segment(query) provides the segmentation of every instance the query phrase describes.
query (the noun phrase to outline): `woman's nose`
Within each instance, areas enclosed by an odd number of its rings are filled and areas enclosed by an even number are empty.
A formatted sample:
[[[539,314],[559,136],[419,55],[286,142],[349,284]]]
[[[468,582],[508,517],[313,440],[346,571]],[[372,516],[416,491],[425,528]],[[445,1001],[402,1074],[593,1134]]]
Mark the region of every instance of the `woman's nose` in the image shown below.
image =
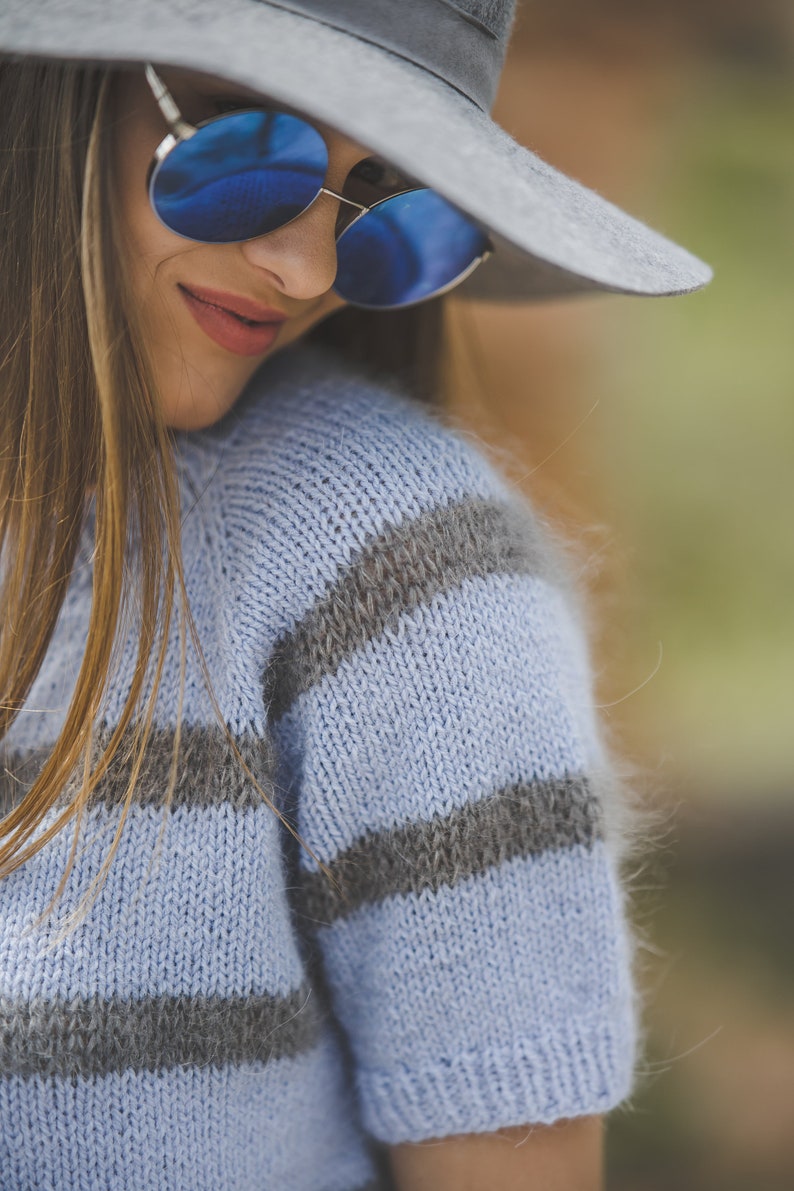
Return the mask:
[[[262,236],[243,242],[240,248],[248,262],[268,273],[271,281],[285,296],[305,300],[321,296],[331,290],[337,271],[335,232],[340,200],[321,192],[307,210],[288,224]]]

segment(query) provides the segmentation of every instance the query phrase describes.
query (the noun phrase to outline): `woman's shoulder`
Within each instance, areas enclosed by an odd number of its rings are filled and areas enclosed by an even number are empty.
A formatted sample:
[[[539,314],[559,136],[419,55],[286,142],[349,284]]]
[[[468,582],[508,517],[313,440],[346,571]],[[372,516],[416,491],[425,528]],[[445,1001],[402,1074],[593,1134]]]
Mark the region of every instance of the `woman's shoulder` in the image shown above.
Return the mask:
[[[326,348],[302,347],[273,360],[274,367],[261,369],[243,397],[234,449],[246,472],[267,472],[285,482],[285,497],[331,500],[362,510],[374,501],[386,512],[419,512],[425,505],[474,496],[508,498],[513,490],[476,435],[445,412],[414,397],[387,376],[373,376],[345,362]]]
[[[286,627],[358,561],[373,558],[372,583],[390,558],[423,571],[436,565],[444,574],[517,570],[542,574],[567,587],[565,560],[550,542],[546,526],[520,491],[490,458],[475,434],[412,397],[387,378],[375,379],[341,362],[330,350],[305,346],[276,358],[257,374],[230,418],[193,438],[190,455],[194,489],[201,488],[198,517],[206,522],[203,533],[194,532],[196,550],[203,551],[208,538],[216,540],[230,584],[252,604],[278,606]]]
[[[474,497],[511,499],[518,492],[493,462],[476,435],[445,413],[416,399],[388,375],[376,376],[345,362],[329,348],[303,343],[280,353],[259,370],[232,412],[208,432],[202,432],[205,471],[219,469],[223,488],[234,489],[237,502],[246,494],[264,510],[271,509],[277,496],[279,506],[298,506],[320,517],[344,510],[350,518],[414,516],[435,504]]]

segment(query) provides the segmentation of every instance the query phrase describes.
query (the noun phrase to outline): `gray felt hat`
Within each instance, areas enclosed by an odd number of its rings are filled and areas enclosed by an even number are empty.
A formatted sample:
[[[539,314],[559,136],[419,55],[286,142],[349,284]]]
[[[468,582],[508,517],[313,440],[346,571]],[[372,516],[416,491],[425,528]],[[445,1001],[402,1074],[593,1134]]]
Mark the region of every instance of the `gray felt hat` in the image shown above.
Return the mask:
[[[490,116],[514,14],[515,0],[3,0],[0,4],[0,53],[121,64],[153,63],[202,71],[254,89],[328,123],[440,193],[489,230],[496,251],[460,288],[474,297],[514,300],[598,290],[646,295],[682,294],[706,285],[712,272],[703,262],[548,165],[509,136]]]

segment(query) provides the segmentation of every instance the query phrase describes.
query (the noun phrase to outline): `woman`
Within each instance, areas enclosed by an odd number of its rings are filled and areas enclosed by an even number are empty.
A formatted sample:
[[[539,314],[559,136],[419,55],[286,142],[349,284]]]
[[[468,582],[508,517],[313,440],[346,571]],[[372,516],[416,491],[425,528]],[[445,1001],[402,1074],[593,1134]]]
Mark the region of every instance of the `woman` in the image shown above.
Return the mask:
[[[338,2],[48,0],[6,5],[1,15],[3,356],[1,725],[6,771],[0,854],[0,1183],[13,1187],[137,1188],[598,1187],[602,1115],[629,1094],[636,1053],[630,947],[618,881],[620,788],[594,720],[584,637],[567,573],[534,514],[467,436],[417,399],[435,397],[442,294],[457,284],[504,299],[587,290],[680,293],[706,283],[707,267],[522,151],[488,119],[513,13],[499,0]]]

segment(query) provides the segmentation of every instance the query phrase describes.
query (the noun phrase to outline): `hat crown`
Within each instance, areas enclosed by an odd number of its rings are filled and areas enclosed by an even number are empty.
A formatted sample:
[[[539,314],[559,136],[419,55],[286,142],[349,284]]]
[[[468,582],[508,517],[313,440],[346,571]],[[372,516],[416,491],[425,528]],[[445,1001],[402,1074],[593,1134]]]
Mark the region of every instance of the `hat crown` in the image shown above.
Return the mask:
[[[465,95],[483,110],[490,110],[495,97],[515,13],[516,0],[255,0],[311,18],[376,45],[430,72]]]
[[[502,41],[507,42],[515,13],[516,0],[440,0],[451,7],[459,10],[482,25],[494,36]]]

